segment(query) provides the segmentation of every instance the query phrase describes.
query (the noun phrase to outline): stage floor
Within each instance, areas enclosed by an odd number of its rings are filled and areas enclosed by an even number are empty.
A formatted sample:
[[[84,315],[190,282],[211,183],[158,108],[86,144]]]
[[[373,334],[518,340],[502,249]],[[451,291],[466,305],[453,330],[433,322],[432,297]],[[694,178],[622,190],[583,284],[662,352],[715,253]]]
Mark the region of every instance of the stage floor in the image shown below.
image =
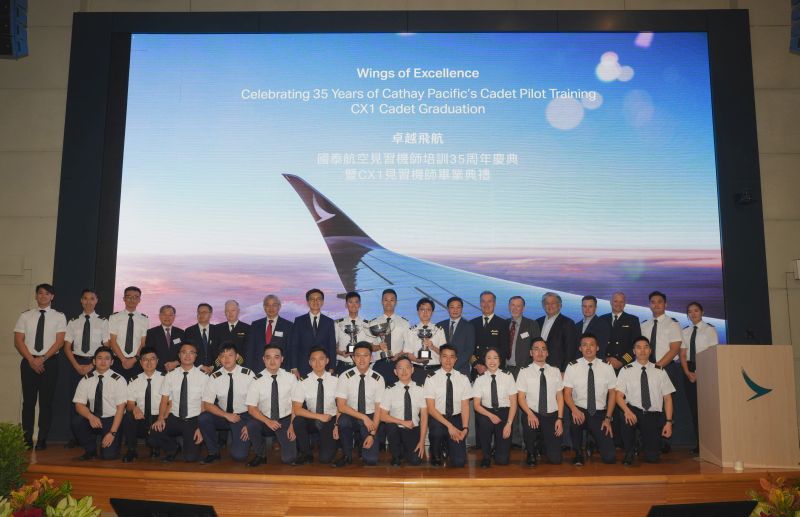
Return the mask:
[[[534,468],[523,467],[524,451],[512,450],[512,465],[479,468],[480,453],[470,451],[467,468],[459,469],[423,467],[390,467],[384,454],[380,466],[364,467],[356,464],[340,469],[318,464],[293,467],[280,464],[276,451],[271,451],[266,465],[253,468],[227,460],[210,465],[189,464],[178,461],[164,465],[160,460],[142,459],[128,465],[118,461],[76,461],[82,451],[52,444],[47,451],[31,452],[31,464],[26,475],[29,479],[45,474],[59,481],[70,480],[77,495],[93,495],[98,506],[110,511],[109,498],[116,497],[214,505],[219,515],[331,516],[336,515],[475,515],[500,512],[548,512],[554,514],[578,513],[585,515],[646,515],[651,505],[717,501],[746,500],[746,490],[758,487],[758,479],[767,475],[765,470],[746,470],[740,474],[702,461],[680,448],[664,456],[660,464],[637,463],[629,467],[620,464],[604,465],[598,458],[582,467],[571,466],[572,452],[565,453],[565,463],[561,465],[542,464]],[[800,470],[776,471],[790,478],[800,478]]]

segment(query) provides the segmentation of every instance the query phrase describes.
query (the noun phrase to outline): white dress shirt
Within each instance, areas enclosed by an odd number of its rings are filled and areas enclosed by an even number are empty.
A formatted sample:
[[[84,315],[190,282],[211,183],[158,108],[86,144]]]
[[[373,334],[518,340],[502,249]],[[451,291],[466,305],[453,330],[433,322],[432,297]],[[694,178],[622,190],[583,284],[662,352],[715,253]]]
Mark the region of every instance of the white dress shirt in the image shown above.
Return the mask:
[[[551,316],[546,316],[543,323],[541,331],[541,337],[546,340],[547,340],[551,329],[554,322],[560,313],[550,317]]]
[[[569,363],[564,374],[563,385],[573,389],[572,396],[575,405],[587,410],[588,381],[589,363],[584,357]],[[613,367],[597,358],[592,361],[592,368],[594,372],[595,396],[595,406],[597,411],[605,410],[607,404],[608,390],[615,388],[617,379]]]
[[[48,306],[46,309],[35,308],[24,312],[19,316],[14,328],[14,333],[23,333],[25,344],[32,355],[37,356],[41,356],[45,355],[51,346],[55,343],[57,333],[66,332],[67,326],[66,318],[63,313],[55,310]],[[35,340],[38,323],[41,313],[40,311],[44,311],[45,319],[43,337],[43,347],[41,351],[35,351]]]
[[[188,371],[179,366],[166,375],[161,387],[161,396],[167,395],[172,402],[170,410],[175,417],[180,417],[180,401],[181,387],[184,376],[183,373],[187,372],[187,418],[197,417],[201,413],[202,407],[202,395],[209,378],[209,376],[202,372],[199,368],[195,367]]]
[[[509,372],[499,369],[493,374],[487,369],[485,373],[476,378],[472,388],[472,396],[481,398],[481,404],[484,408],[491,409],[491,387],[492,375],[494,375],[497,387],[498,403],[500,408],[506,408],[510,407],[510,397],[515,396],[518,391],[513,375]]]
[[[101,418],[111,417],[115,416],[118,405],[127,403],[127,384],[124,378],[112,370],[108,370],[103,374],[99,374],[95,371],[89,373],[80,380],[73,398],[73,403],[81,403],[87,405],[90,411],[94,413],[96,389],[101,375],[103,386],[102,414]]]
[[[410,380],[407,385],[398,380],[398,382],[386,388],[380,404],[381,408],[389,412],[391,416],[400,420],[404,420],[405,414],[405,395],[407,386],[411,401],[411,405],[412,421],[415,427],[419,426],[420,420],[420,411],[426,404],[423,391],[423,387]]]
[[[146,334],[149,327],[149,321],[147,316],[137,311],[132,313],[125,310],[112,314],[109,318],[109,330],[111,335],[115,335],[117,344],[125,357],[135,357],[138,353],[142,339]],[[133,340],[131,353],[125,353],[127,334],[127,327],[129,319],[129,314],[133,314]]]
[[[233,413],[240,414],[247,412],[246,399],[250,385],[255,379],[255,374],[250,370],[237,365],[233,370],[229,372],[223,368],[218,369],[210,375],[210,378],[205,387],[201,401],[212,404],[216,403],[223,411],[227,410],[228,393],[230,385],[230,378],[233,377]]]
[[[714,326],[702,320],[697,325],[697,331],[695,339],[695,353],[697,354],[715,345],[719,344],[719,340],[717,332]],[[682,330],[682,340],[681,349],[685,349],[687,361],[691,359],[689,354],[690,352],[690,346],[691,336],[695,325],[689,325]]]
[[[366,320],[357,315],[355,319],[348,316],[347,317],[335,320],[335,324],[337,352],[346,352],[348,346],[351,342],[350,334],[345,333],[345,328],[354,321],[358,329],[355,342],[365,341],[373,344],[378,342],[377,338],[369,332],[370,323]],[[341,355],[337,353],[337,360],[344,363],[353,364],[353,357]]]
[[[558,410],[556,396],[558,392],[563,390],[563,382],[561,373],[559,369],[546,363],[542,366],[533,363],[528,366],[520,370],[516,381],[518,390],[525,393],[527,406],[533,411],[538,414],[543,413],[551,413]],[[540,375],[544,369],[547,391],[546,408],[539,408]]]
[[[336,398],[346,399],[346,404],[351,408],[358,409],[358,398],[359,386],[362,375],[355,366],[339,376],[335,394]],[[370,368],[364,373],[365,387],[365,406],[366,414],[373,414],[375,410],[375,404],[380,403],[385,389],[385,382],[382,376]]]
[[[323,413],[329,415],[334,416],[338,413],[336,402],[336,390],[339,378],[326,370],[321,378],[312,371],[308,375],[301,377],[300,381],[294,387],[291,397],[293,402],[301,402],[305,403],[307,411],[316,412],[317,393],[319,384],[318,380],[322,378],[323,392]]]
[[[424,386],[423,391],[425,398],[434,400],[436,409],[443,415],[446,415],[446,393],[447,373],[450,373],[450,379],[453,386],[453,416],[461,414],[461,401],[472,399],[472,389],[468,378],[464,375],[454,369],[449,372],[445,372],[444,369],[439,369],[431,376],[427,377]]]
[[[255,380],[250,384],[246,399],[246,406],[257,406],[263,415],[271,419],[272,384],[276,381],[278,386],[279,418],[283,418],[291,414],[292,406],[292,393],[296,384],[298,382],[294,374],[279,368],[276,374],[272,374],[266,369],[257,375]],[[271,375],[276,375],[275,380]]]
[[[73,355],[82,357],[93,358],[95,350],[109,341],[110,337],[108,320],[92,312],[89,316],[90,335],[89,344],[89,349],[85,354],[82,350],[83,340],[83,332],[87,315],[83,313],[68,322],[65,337],[65,342],[72,345]]]
[[[147,387],[147,377],[145,373],[141,373],[133,377],[128,384],[127,393],[127,400],[134,402],[137,407],[144,413],[145,407],[145,395]],[[155,416],[159,415],[161,396],[161,390],[166,374],[156,370],[150,378],[151,392],[151,416]]]
[[[418,332],[426,327],[432,334],[431,341],[437,348],[442,346],[447,343],[447,339],[443,330],[430,321],[426,326],[420,323],[409,328],[406,333],[404,352],[408,352],[412,353],[417,357],[422,346],[422,340],[418,337]],[[441,364],[439,354],[431,349],[431,359],[425,364],[428,366]]]
[[[643,410],[641,392],[641,381],[642,367],[646,368],[648,389],[650,396],[650,406],[647,411],[652,412],[661,412],[663,408],[663,397],[676,391],[665,370],[651,362],[644,366],[637,361],[627,365],[620,371],[616,386],[617,390],[625,396],[627,404]]]
[[[387,318],[391,318],[390,324],[391,338],[391,354],[395,355],[405,350],[405,341],[407,336],[407,332],[410,326],[408,320],[396,313],[389,316],[384,314],[370,321],[369,324],[371,326],[386,322]],[[373,362],[381,359],[380,352],[373,352]],[[373,341],[378,344],[381,338],[379,337]]]
[[[666,315],[667,314],[663,314],[657,318],[658,322],[656,337],[655,357],[657,362],[670,350],[670,342],[682,342],[681,329],[679,323]],[[650,339],[652,331],[654,318],[641,323],[641,329],[642,335]]]

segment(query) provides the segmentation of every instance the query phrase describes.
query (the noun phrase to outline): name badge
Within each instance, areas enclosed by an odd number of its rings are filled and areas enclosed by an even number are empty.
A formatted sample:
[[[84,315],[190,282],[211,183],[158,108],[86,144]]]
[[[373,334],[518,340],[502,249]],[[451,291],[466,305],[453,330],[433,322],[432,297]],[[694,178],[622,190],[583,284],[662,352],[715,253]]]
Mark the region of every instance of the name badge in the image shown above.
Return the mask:
[[[181,343],[181,339],[180,338],[176,338],[172,340],[173,344],[177,344],[176,345]]]
[[[495,329],[490,331],[490,335],[495,336],[499,335],[499,330],[498,330]]]
[[[284,335],[283,331],[275,331],[273,335],[276,337],[283,337]]]
[[[528,338],[529,336],[529,332],[525,331],[527,332],[521,333],[519,337],[522,339]]]

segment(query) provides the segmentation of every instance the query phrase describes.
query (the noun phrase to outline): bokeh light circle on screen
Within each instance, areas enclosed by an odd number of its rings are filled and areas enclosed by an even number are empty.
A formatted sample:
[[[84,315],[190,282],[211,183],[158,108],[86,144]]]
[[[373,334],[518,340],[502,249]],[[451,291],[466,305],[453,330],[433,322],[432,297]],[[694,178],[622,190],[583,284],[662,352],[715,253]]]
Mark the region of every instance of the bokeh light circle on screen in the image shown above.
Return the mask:
[[[548,121],[553,127],[563,130],[569,130],[578,126],[584,118],[584,110],[580,102],[575,99],[569,98],[553,99],[548,105],[546,111],[546,116]]]

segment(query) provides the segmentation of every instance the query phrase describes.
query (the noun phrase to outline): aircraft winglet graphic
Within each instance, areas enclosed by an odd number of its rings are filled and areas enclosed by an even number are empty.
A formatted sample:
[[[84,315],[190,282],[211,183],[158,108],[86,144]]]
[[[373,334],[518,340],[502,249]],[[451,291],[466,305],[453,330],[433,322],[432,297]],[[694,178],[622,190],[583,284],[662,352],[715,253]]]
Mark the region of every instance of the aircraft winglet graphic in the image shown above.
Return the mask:
[[[755,394],[749,398],[748,401],[758,398],[767,394],[773,390],[770,388],[765,388],[759,385],[752,380],[747,374],[742,367],[742,373],[744,380],[747,385]]]

